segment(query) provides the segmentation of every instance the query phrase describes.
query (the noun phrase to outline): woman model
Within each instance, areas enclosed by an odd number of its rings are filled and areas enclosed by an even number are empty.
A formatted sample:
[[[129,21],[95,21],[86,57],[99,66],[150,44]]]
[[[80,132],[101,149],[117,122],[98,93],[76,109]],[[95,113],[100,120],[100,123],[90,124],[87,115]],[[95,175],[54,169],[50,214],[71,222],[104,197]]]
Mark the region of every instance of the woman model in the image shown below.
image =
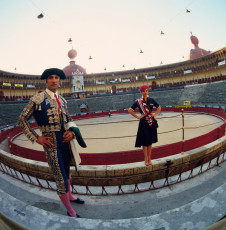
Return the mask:
[[[140,120],[139,123],[136,140],[135,147],[139,147],[143,146],[143,150],[145,158],[145,166],[152,165],[151,159],[151,156],[152,144],[157,142],[158,141],[157,134],[157,130],[158,126],[157,122],[155,118],[159,113],[161,110],[161,108],[157,102],[153,99],[148,96],[148,87],[147,85],[143,85],[140,87],[140,91],[142,95],[142,98],[136,100],[129,110],[128,111],[131,115]],[[138,108],[141,114],[139,117],[135,112],[134,112],[136,108]],[[156,111],[153,115],[152,111],[154,105],[157,109]]]

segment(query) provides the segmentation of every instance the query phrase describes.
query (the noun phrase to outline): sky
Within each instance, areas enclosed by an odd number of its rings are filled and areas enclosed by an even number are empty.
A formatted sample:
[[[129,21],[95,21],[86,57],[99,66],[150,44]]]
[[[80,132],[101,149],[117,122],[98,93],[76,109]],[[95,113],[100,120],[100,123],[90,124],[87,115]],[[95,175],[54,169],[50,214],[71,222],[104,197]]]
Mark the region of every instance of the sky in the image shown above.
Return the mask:
[[[190,51],[193,47],[190,40],[191,33],[199,38],[199,47],[214,52],[226,46],[225,12],[226,8],[226,0],[0,0],[0,70],[25,74],[34,74],[41,75],[46,68],[56,67],[62,69],[69,64],[68,51],[73,48],[77,51],[76,63],[86,69],[87,73],[95,73],[128,70],[156,66],[174,63],[187,60]],[[41,19],[36,18],[41,12],[45,16]],[[72,43],[68,42],[68,38],[72,38]],[[165,35],[160,35],[162,30]],[[190,13],[185,12],[188,8]]]

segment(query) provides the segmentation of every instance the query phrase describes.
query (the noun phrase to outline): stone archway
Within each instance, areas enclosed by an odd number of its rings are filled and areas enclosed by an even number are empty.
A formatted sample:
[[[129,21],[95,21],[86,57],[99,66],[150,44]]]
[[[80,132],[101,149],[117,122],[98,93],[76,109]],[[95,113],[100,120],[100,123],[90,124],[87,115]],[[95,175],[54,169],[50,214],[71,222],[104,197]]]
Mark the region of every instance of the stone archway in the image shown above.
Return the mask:
[[[112,87],[112,94],[116,94],[116,86],[114,84]]]
[[[156,88],[157,84],[154,80],[152,83],[152,89]]]
[[[0,99],[1,101],[4,97],[4,92],[2,91],[0,91]]]

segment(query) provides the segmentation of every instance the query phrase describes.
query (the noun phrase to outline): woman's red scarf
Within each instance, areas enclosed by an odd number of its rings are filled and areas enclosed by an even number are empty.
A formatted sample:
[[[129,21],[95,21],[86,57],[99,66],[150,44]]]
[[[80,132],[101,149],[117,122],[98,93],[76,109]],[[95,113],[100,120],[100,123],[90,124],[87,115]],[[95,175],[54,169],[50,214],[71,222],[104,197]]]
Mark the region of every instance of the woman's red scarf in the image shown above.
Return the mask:
[[[151,111],[150,111],[148,106],[145,102],[143,98],[141,98],[137,100],[137,102],[139,106],[143,113],[143,114],[147,115],[145,117],[147,122],[149,126],[152,126],[154,118],[153,120],[153,117],[151,115]]]

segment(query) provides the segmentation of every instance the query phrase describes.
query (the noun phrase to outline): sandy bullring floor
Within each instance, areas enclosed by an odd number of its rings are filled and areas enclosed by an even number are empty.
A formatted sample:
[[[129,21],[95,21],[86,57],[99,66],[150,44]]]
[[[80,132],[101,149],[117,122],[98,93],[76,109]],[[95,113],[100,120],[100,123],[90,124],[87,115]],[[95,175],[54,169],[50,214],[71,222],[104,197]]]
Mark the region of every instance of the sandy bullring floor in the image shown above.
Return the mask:
[[[81,120],[77,120],[76,123],[80,130],[86,142],[87,146],[85,149],[78,146],[79,153],[101,153],[125,151],[139,149],[134,147],[135,140],[139,121],[134,118],[129,114],[113,114],[110,119],[107,115],[107,117],[101,117]],[[182,139],[182,118],[181,113],[171,112],[163,112],[162,114],[157,116],[159,126],[158,131],[158,143],[154,144],[153,147],[164,145],[181,141]],[[187,140],[201,135],[207,133],[223,124],[222,120],[216,117],[204,114],[192,113],[185,113],[185,140]],[[13,140],[15,143],[21,146],[38,150],[43,150],[41,146],[36,143],[34,144],[27,140],[27,139],[23,133]],[[179,129],[181,130],[168,133],[165,132],[171,131]],[[36,131],[40,134],[39,130]]]

